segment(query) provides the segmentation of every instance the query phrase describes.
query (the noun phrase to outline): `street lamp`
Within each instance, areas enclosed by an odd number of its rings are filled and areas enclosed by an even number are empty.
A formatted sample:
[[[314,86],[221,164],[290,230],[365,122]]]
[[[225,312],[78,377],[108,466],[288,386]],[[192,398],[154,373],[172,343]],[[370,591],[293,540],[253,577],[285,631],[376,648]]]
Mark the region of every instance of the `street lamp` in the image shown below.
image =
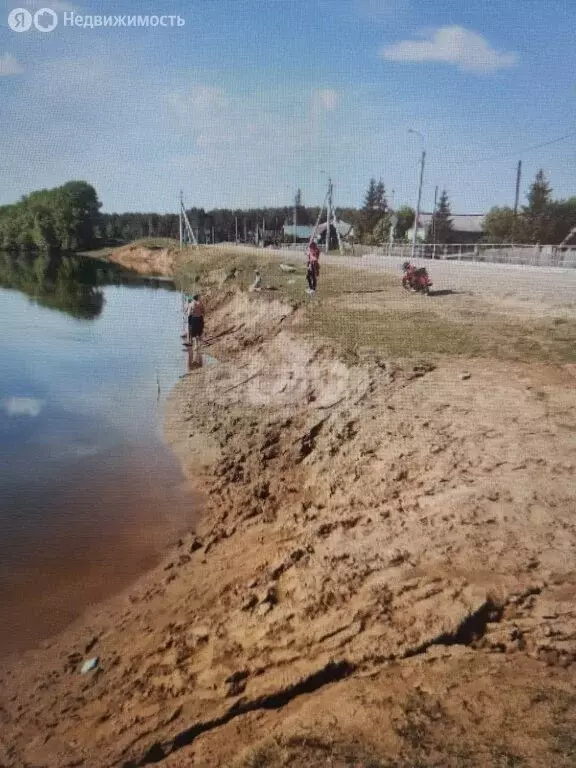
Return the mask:
[[[327,255],[329,253],[331,229],[332,217],[333,213],[332,206],[332,194],[333,190],[331,177],[329,176],[328,172],[321,170],[320,173],[328,176],[328,189],[326,201],[327,216],[326,221],[326,232],[325,251]],[[334,226],[336,230],[336,221]]]
[[[415,215],[413,235],[412,250],[411,257],[414,261],[416,249],[416,241],[418,229],[423,181],[424,170],[425,164],[426,152],[423,148],[422,152],[420,164],[421,165],[420,172],[418,195]],[[424,146],[424,138],[421,133],[411,128],[407,132],[419,136],[422,142],[422,146]]]

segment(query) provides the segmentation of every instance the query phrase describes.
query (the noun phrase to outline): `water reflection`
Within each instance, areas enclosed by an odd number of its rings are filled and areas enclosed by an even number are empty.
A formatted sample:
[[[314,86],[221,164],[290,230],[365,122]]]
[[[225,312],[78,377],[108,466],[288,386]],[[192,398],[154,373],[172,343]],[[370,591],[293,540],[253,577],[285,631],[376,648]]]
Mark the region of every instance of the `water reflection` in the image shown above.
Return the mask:
[[[176,290],[171,282],[144,278],[118,266],[99,260],[68,255],[52,256],[42,255],[32,256],[16,255],[0,252],[0,287],[20,291],[28,296],[40,306],[61,311],[77,319],[91,320],[99,316],[103,310],[104,300],[103,287],[111,285],[159,287],[170,290]]]
[[[34,645],[38,639],[62,627],[89,603],[121,588],[158,557],[165,547],[193,524],[196,505],[175,459],[161,441],[160,428],[164,399],[186,367],[180,336],[180,298],[169,281],[145,279],[96,260],[65,256],[59,259],[11,257],[0,254],[0,497],[0,654]]]

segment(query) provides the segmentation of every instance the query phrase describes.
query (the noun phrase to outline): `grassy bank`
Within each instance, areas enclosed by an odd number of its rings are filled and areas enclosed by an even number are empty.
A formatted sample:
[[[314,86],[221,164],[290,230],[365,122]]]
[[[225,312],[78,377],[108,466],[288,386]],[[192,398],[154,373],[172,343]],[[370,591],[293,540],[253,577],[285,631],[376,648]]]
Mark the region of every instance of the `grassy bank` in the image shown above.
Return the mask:
[[[426,356],[432,358],[478,358],[555,364],[576,363],[576,319],[555,314],[543,318],[498,307],[479,297],[449,293],[428,298],[405,293],[400,287],[400,278],[384,272],[372,272],[322,265],[319,291],[312,299],[305,294],[305,266],[300,262],[287,260],[295,272],[285,272],[280,269],[280,261],[269,254],[241,253],[221,248],[185,249],[176,278],[183,290],[213,291],[217,286],[247,290],[253,281],[256,268],[260,271],[265,288],[261,296],[283,296],[300,307],[298,331],[307,335],[320,335],[332,340],[347,354],[370,351],[387,356],[406,358]]]

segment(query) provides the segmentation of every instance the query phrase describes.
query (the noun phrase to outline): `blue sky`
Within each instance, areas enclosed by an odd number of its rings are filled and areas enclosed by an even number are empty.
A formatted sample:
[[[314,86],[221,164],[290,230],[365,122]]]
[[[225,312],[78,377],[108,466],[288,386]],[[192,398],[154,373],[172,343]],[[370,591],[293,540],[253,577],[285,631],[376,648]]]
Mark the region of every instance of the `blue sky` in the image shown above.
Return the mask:
[[[576,4],[569,0],[315,0],[81,0],[0,0],[0,205],[32,190],[80,178],[95,184],[106,211],[174,210],[182,187],[187,205],[209,208],[288,204],[298,186],[306,204],[321,204],[328,171],[333,177],[336,205],[360,205],[369,177],[382,177],[396,204],[415,204],[419,153],[424,145],[427,153],[423,206],[431,209],[435,185],[447,188],[454,213],[484,212],[493,204],[513,204],[517,160],[524,163],[523,194],[539,167],[546,169],[557,197],[576,196]],[[187,23],[182,27],[80,29],[63,25],[63,13],[73,10],[79,15],[179,14]],[[47,6],[58,12],[60,23],[54,31],[14,33],[7,25],[8,13],[17,6],[34,10]],[[537,150],[523,150],[572,132],[572,138]],[[424,142],[407,129],[422,133]]]

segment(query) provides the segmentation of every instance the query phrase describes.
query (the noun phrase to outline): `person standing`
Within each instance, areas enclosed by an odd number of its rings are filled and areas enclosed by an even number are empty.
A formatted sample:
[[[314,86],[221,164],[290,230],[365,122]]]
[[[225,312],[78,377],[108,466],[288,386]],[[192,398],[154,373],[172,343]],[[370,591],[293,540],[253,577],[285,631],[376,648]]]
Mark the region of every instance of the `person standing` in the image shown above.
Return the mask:
[[[307,275],[308,289],[308,293],[313,294],[316,292],[319,273],[319,263],[320,251],[316,242],[312,241],[308,247]]]
[[[205,308],[199,294],[194,294],[186,307],[186,313],[188,320],[188,335],[187,339],[188,345],[192,347],[193,354],[199,355],[200,349],[200,345],[204,329],[204,324]]]

